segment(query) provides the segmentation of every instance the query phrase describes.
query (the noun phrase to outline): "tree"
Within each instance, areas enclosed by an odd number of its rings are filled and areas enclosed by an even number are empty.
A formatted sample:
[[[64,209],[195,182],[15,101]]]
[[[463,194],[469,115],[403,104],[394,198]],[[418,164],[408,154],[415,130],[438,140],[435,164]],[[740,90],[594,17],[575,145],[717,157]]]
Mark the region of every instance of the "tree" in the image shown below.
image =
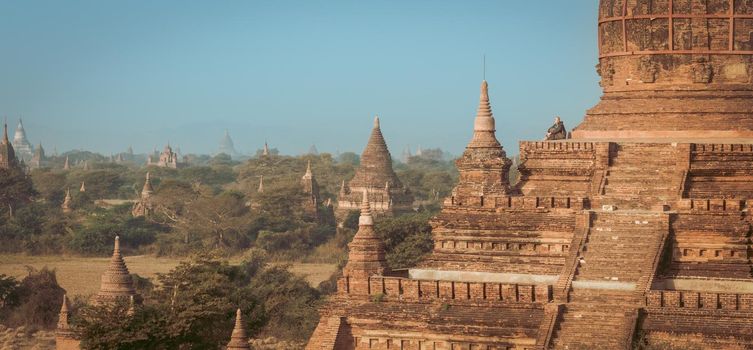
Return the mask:
[[[6,325],[49,329],[54,328],[58,318],[58,313],[65,290],[60,287],[56,278],[56,272],[45,267],[40,270],[29,268],[29,273],[14,290],[10,290],[7,297],[11,300],[1,314]],[[6,288],[11,288],[15,282],[6,278],[4,280],[0,279]]]
[[[29,203],[36,193],[33,188],[33,184],[31,178],[24,173],[20,168],[10,168],[8,169],[0,169],[0,214],[6,217],[13,214],[14,210],[25,204]]]
[[[280,268],[266,266],[264,254],[254,249],[244,259],[240,265],[234,266],[211,255],[204,254],[182,263],[167,274],[158,276],[159,283],[151,298],[135,310],[133,316],[128,316],[126,304],[86,307],[76,325],[82,335],[82,348],[97,349],[217,349],[226,343],[233,327],[234,311],[239,307],[245,316],[247,330],[253,335],[265,334],[278,336],[285,339],[304,340],[310,336],[318,320],[316,305],[320,295],[301,279]]]

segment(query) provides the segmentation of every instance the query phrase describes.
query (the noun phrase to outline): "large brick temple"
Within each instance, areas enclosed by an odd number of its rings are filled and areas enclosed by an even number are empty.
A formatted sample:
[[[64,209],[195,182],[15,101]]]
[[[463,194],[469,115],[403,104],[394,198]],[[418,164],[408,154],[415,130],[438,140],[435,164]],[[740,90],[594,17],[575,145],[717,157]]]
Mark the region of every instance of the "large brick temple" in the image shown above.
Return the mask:
[[[461,179],[433,223],[434,251],[424,262],[408,271],[390,271],[384,260],[384,245],[374,233],[369,200],[364,200],[360,229],[350,246],[349,260],[335,294],[321,310],[322,318],[308,345],[308,349],[490,350],[495,349],[627,349],[638,343],[673,349],[753,349],[753,278],[751,266],[751,232],[753,200],[753,0],[601,0],[599,8],[599,72],[604,93],[598,105],[590,110],[569,139],[554,141],[524,141],[520,143],[520,182],[511,185],[507,180],[511,162],[496,137],[487,84],[483,81],[473,136],[457,165]]]

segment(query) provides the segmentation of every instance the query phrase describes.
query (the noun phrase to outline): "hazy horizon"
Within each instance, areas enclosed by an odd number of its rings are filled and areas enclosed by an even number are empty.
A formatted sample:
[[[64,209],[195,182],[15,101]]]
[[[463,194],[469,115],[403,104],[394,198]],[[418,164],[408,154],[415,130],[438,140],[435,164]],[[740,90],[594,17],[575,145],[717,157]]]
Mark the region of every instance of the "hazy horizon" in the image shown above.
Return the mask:
[[[483,74],[482,57],[486,53],[486,75],[500,139],[511,154],[517,153],[517,141],[541,139],[555,115],[561,115],[568,128],[575,127],[600,94],[596,72],[596,2],[550,4],[484,1],[451,2],[447,1],[384,2],[308,1],[208,2],[145,2],[107,3],[92,1],[29,1],[0,3],[0,36],[2,40],[0,67],[0,116],[8,116],[10,133],[21,116],[30,141],[61,152],[76,148],[108,154],[125,151],[131,145],[137,154],[161,148],[168,142],[186,153],[215,153],[225,130],[229,130],[238,151],[251,154],[265,142],[287,154],[305,153],[313,143],[320,152],[351,151],[360,153],[367,140],[374,115],[380,115],[384,134],[394,158],[398,158],[405,147],[439,148],[458,155],[469,140]]]

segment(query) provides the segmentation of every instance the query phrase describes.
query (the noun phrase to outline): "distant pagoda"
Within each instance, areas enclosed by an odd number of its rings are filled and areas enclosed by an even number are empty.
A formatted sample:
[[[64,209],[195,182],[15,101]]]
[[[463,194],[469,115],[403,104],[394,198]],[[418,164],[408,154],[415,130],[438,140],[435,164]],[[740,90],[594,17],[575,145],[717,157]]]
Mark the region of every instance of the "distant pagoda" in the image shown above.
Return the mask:
[[[141,192],[139,200],[135,203],[132,209],[132,216],[137,217],[146,217],[150,216],[153,211],[153,206],[151,197],[154,192],[151,182],[150,173],[147,171],[144,185]],[[82,186],[83,189],[83,183]]]
[[[372,209],[375,213],[392,215],[398,213],[411,211],[414,198],[407,187],[402,184],[392,168],[392,159],[381,131],[379,118],[375,116],[374,125],[369,140],[361,156],[361,163],[354,176],[346,186],[342,186],[339,194],[336,214],[340,218],[345,217],[350,210],[360,210],[361,195],[364,191],[368,191]]]
[[[169,143],[168,143],[160,154],[159,154],[157,162],[153,161],[150,155],[147,160],[147,166],[151,165],[164,168],[170,168],[175,169],[183,167],[184,163],[180,163],[178,159],[178,153],[173,151],[173,150]]]
[[[13,142],[13,146],[16,152],[17,157],[26,161],[31,160],[34,154],[34,148],[28,140],[22,121],[19,118],[19,122],[15,132]]]
[[[301,185],[304,196],[302,205],[306,216],[317,221],[320,219],[319,207],[321,202],[319,187],[318,183],[311,169],[311,163],[310,160],[307,164],[307,168],[305,173],[301,180]]]
[[[29,164],[30,168],[35,169],[37,169],[45,166],[47,161],[44,149],[41,143],[36,147],[35,151],[34,149],[34,154]]]
[[[238,153],[234,147],[234,143],[230,135],[228,130],[226,130],[220,142],[219,147],[218,154],[226,154],[234,158],[238,156]]]

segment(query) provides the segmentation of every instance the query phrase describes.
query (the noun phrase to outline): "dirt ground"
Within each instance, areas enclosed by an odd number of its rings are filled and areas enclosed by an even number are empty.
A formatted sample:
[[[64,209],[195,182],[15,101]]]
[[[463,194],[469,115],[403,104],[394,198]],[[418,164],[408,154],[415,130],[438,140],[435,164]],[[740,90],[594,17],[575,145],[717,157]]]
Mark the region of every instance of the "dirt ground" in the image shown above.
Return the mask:
[[[101,275],[108,265],[110,258],[73,257],[63,256],[36,256],[14,255],[0,255],[0,274],[10,275],[21,279],[27,275],[28,267],[39,269],[46,266],[55,269],[57,273],[58,283],[66,290],[69,295],[90,295],[96,293],[99,289]],[[180,259],[174,258],[147,256],[126,256],[124,258],[131,273],[135,273],[143,277],[154,278],[157,273],[166,273],[179,264]],[[290,271],[305,278],[315,288],[319,283],[329,278],[336,268],[334,264],[291,263]],[[235,262],[231,259],[231,263]]]

